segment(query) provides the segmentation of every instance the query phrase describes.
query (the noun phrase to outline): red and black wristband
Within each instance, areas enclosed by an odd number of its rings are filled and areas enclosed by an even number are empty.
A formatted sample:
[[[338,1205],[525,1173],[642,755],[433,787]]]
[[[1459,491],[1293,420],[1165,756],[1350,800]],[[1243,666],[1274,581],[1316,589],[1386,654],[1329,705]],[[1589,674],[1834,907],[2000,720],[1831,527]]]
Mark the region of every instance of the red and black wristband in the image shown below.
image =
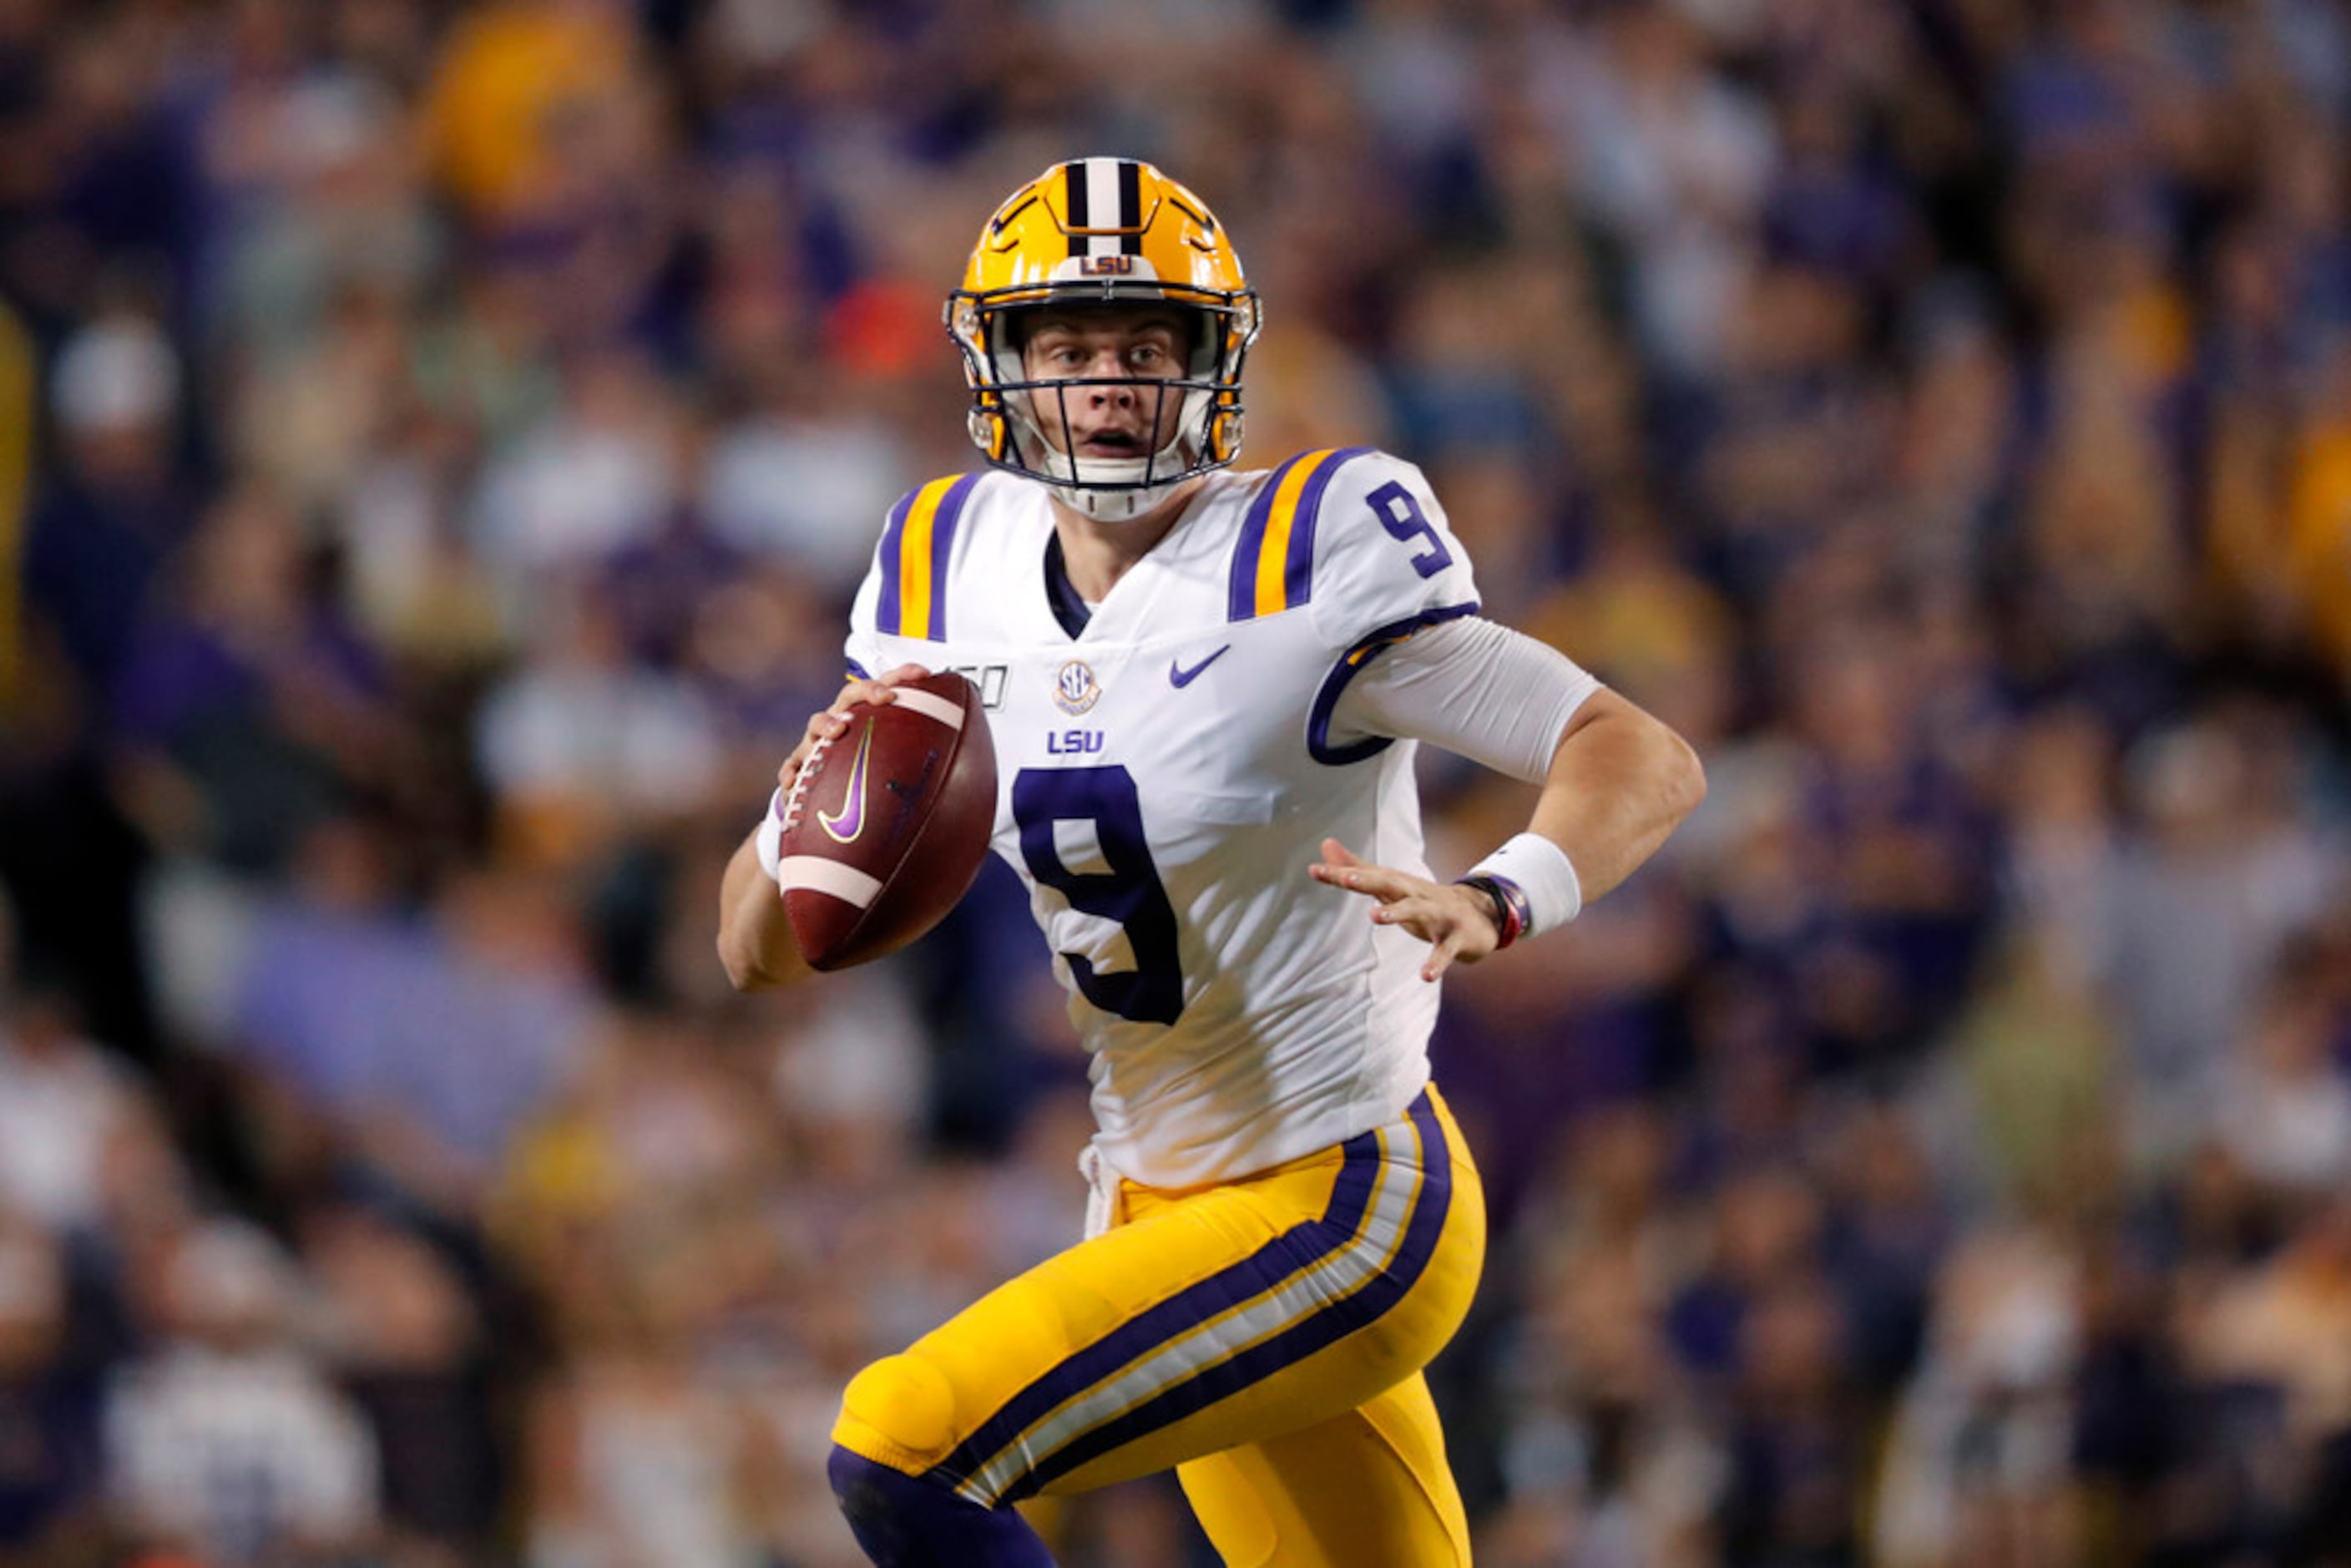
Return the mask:
[[[1493,902],[1498,932],[1497,951],[1509,947],[1529,930],[1532,924],[1531,906],[1524,891],[1510,879],[1490,873],[1481,873],[1457,879],[1457,884],[1485,894]]]

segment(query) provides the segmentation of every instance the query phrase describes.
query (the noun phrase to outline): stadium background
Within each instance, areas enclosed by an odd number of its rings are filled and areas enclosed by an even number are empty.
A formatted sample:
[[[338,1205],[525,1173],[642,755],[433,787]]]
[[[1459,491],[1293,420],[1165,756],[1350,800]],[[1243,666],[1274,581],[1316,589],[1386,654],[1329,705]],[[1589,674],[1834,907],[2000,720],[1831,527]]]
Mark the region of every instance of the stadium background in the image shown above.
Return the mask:
[[[1452,981],[1435,1060],[1489,1178],[1497,1238],[1479,1311],[1435,1373],[1487,1565],[2285,1563],[2351,1559],[2351,957],[2344,852],[2351,632],[2351,17],[2327,0],[0,0],[1,862],[8,912],[0,1069],[0,1563],[820,1565],[851,1562],[820,1480],[825,1427],[845,1375],[1070,1236],[1081,1208],[1080,1067],[1037,942],[1004,875],[914,955],[781,998],[733,998],[711,953],[716,878],[803,716],[835,688],[843,605],[891,497],[973,460],[936,302],[996,198],[1062,156],[1148,155],[1217,204],[1270,305],[1249,382],[1251,456],[1375,440],[1430,470],[1499,617],[1547,635],[1679,727],[1708,759],[1713,797],[1656,863],[1559,937]],[[1166,1487],[1139,1486],[1066,1511],[1065,1562],[1127,1568],[1198,1562]],[[1511,828],[1523,800],[1431,759],[1437,864],[1457,868]]]

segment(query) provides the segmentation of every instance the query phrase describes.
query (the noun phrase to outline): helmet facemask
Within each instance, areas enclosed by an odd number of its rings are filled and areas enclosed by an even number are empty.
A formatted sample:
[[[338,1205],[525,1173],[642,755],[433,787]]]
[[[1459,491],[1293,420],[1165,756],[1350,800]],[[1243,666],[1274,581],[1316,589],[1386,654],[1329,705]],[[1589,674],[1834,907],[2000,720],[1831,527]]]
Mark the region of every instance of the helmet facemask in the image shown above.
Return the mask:
[[[1238,455],[1242,431],[1240,368],[1259,327],[1254,292],[1166,288],[1155,282],[1105,282],[956,293],[947,300],[947,324],[963,355],[975,398],[969,417],[972,437],[995,465],[1039,481],[1071,508],[1104,521],[1123,520],[1150,512],[1188,479],[1230,464]],[[1122,304],[1180,312],[1190,326],[1183,376],[1036,378],[1028,373],[1020,317],[1044,308]],[[1165,428],[1168,400],[1180,400],[1170,436],[1157,450],[1130,458],[1079,456],[1053,444],[1038,416],[1039,400],[1060,399],[1052,423],[1067,434],[1071,395],[1111,386],[1139,396],[1155,432]]]

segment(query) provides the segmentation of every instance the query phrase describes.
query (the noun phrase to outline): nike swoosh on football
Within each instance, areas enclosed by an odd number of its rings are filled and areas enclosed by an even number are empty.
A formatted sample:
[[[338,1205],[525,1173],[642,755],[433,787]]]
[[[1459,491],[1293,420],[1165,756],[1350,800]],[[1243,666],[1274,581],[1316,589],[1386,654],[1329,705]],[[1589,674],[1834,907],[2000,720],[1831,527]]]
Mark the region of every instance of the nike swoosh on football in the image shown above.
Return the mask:
[[[825,832],[838,842],[846,844],[854,841],[862,831],[864,814],[865,779],[873,728],[872,723],[868,720],[846,789],[843,803],[840,810],[834,813],[818,812],[818,819]]]
[[[1221,647],[1187,670],[1172,659],[1168,676],[1172,685],[1180,689],[1187,685],[1230,648],[1231,643]]]

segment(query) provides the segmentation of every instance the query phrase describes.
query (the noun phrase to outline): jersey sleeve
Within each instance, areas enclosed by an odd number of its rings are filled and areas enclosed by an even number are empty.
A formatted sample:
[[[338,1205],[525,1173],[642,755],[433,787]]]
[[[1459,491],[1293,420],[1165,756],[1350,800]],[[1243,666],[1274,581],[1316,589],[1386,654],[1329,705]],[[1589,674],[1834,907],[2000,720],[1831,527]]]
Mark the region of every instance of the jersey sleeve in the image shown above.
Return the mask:
[[[1310,610],[1323,643],[1343,655],[1370,642],[1405,636],[1416,627],[1476,612],[1479,599],[1469,559],[1424,475],[1416,465],[1374,448],[1331,454],[1327,481],[1315,509]]]
[[[1595,677],[1551,646],[1490,621],[1466,616],[1384,646],[1354,670],[1315,739],[1320,754],[1341,755],[1399,737],[1428,741],[1514,779],[1534,783],[1545,778],[1561,737],[1574,716],[1601,685]]]
[[[852,601],[844,649],[845,673],[856,678],[872,678],[884,667],[878,629],[877,611],[882,589],[882,570],[878,562],[868,571]]]
[[[1317,638],[1332,660],[1310,711],[1307,742],[1311,755],[1325,764],[1343,765],[1374,755],[1390,743],[1384,735],[1340,737],[1332,733],[1339,703],[1356,676],[1388,649],[1430,627],[1476,615],[1479,604],[1469,559],[1418,466],[1376,449],[1347,449],[1293,459],[1268,483],[1278,497],[1284,484],[1298,492],[1309,538],[1290,559],[1311,567],[1311,576],[1288,585],[1291,594],[1304,593]],[[1302,485],[1290,477],[1310,463],[1314,469]],[[1272,587],[1270,568],[1263,571],[1260,597]],[[1279,497],[1270,509],[1278,519],[1284,508]]]

